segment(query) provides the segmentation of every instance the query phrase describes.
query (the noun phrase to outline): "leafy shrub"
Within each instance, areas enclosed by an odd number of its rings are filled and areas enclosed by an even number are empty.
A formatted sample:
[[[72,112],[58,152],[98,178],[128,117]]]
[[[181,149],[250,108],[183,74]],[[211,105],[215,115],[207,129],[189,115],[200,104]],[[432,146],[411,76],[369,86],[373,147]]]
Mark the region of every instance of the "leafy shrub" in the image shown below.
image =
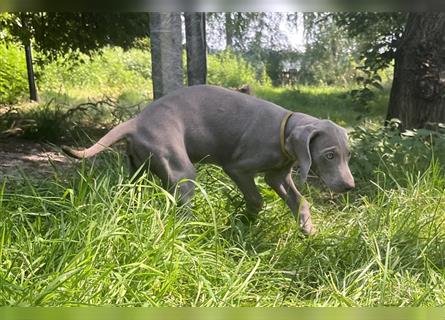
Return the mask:
[[[24,128],[24,138],[35,140],[40,140],[45,141],[56,142],[60,140],[70,127],[65,120],[63,112],[58,105],[51,107],[51,101],[32,109],[27,115],[27,118],[32,119],[32,123]]]
[[[126,91],[138,92],[142,95],[148,96],[152,89],[151,76],[151,56],[149,50],[135,48],[125,51],[119,47],[105,47],[89,55],[78,52],[71,52],[61,56],[57,59],[44,65],[39,71],[39,83],[42,90],[54,93],[64,93],[68,91],[75,91],[75,95],[79,95],[77,90],[100,92],[103,95],[110,95],[117,96]],[[244,84],[255,85],[260,83],[269,85],[270,81],[265,72],[256,76],[256,71],[247,61],[230,51],[226,51],[216,54],[209,54],[208,59],[208,83],[228,87],[238,87]],[[186,69],[183,73],[186,77]],[[184,66],[186,60],[184,55]]]
[[[432,161],[437,161],[441,166],[445,166],[445,128],[439,128],[435,131],[425,129],[411,130],[400,133],[399,126],[399,122],[393,121],[386,128],[379,125],[358,126],[349,134],[353,141],[354,154],[351,162],[351,166],[356,177],[367,180],[371,177],[374,177],[376,173],[381,172],[393,177],[397,177],[397,181],[403,181],[407,172],[416,173],[426,172]]]
[[[229,50],[228,50],[215,54],[210,54],[208,57],[208,84],[219,85],[225,87],[238,87],[244,84],[254,85],[259,83],[266,84],[270,83],[270,80],[264,71],[259,80],[255,75],[256,73],[254,68],[245,60]]]
[[[42,89],[57,92],[73,89],[79,89],[92,90],[107,95],[114,95],[122,93],[122,91],[129,89],[137,90],[147,94],[151,91],[151,57],[150,52],[139,49],[132,49],[125,51],[119,47],[106,47],[97,51],[93,52],[90,56],[79,52],[72,52],[62,56],[44,66],[41,72],[40,82]]]
[[[18,99],[26,94],[27,90],[27,72],[24,52],[20,46],[12,43],[8,44],[0,42],[0,103],[12,103],[17,102]]]

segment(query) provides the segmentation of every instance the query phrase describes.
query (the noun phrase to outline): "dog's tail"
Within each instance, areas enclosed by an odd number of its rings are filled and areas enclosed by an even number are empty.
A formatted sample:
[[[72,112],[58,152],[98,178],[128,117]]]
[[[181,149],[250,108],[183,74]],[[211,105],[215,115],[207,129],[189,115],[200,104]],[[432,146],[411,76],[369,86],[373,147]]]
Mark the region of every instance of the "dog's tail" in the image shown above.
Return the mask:
[[[88,149],[80,150],[75,150],[67,146],[62,146],[62,150],[70,156],[78,159],[87,158],[91,157],[103,151],[116,142],[120,140],[133,131],[135,127],[135,119],[132,119],[120,124],[111,130],[96,143]]]

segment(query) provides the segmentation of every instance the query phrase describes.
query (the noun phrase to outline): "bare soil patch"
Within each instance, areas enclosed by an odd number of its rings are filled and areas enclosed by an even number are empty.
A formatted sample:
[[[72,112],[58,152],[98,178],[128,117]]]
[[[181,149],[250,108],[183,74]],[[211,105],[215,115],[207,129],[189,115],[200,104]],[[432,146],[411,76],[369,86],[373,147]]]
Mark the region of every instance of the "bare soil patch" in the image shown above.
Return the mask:
[[[55,147],[47,144],[14,137],[8,137],[6,138],[0,138],[0,181],[6,177],[11,178],[18,178],[24,175],[34,178],[46,178],[52,175],[55,170],[64,170],[72,167],[74,163],[61,153],[57,151]]]

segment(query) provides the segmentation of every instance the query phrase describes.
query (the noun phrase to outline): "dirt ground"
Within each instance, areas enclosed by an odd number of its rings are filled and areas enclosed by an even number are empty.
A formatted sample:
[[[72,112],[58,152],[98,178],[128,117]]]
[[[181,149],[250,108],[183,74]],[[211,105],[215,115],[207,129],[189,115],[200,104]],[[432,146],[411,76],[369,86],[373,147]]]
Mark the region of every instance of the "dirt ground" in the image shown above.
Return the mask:
[[[73,167],[73,162],[61,153],[57,152],[56,147],[47,144],[36,142],[14,137],[9,137],[5,138],[0,138],[0,182],[6,177],[9,179],[21,178],[23,174],[31,178],[45,178],[51,175],[55,170],[65,170]]]

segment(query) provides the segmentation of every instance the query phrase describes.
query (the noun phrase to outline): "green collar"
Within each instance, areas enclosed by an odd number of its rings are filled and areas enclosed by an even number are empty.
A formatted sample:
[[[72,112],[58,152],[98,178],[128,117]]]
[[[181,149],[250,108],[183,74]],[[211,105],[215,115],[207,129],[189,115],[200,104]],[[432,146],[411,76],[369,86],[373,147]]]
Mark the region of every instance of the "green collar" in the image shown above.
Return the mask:
[[[285,129],[289,119],[293,114],[293,112],[288,112],[284,118],[282,119],[280,129],[280,146],[282,155],[286,158],[290,159],[292,158],[290,154],[288,152],[285,147]]]

